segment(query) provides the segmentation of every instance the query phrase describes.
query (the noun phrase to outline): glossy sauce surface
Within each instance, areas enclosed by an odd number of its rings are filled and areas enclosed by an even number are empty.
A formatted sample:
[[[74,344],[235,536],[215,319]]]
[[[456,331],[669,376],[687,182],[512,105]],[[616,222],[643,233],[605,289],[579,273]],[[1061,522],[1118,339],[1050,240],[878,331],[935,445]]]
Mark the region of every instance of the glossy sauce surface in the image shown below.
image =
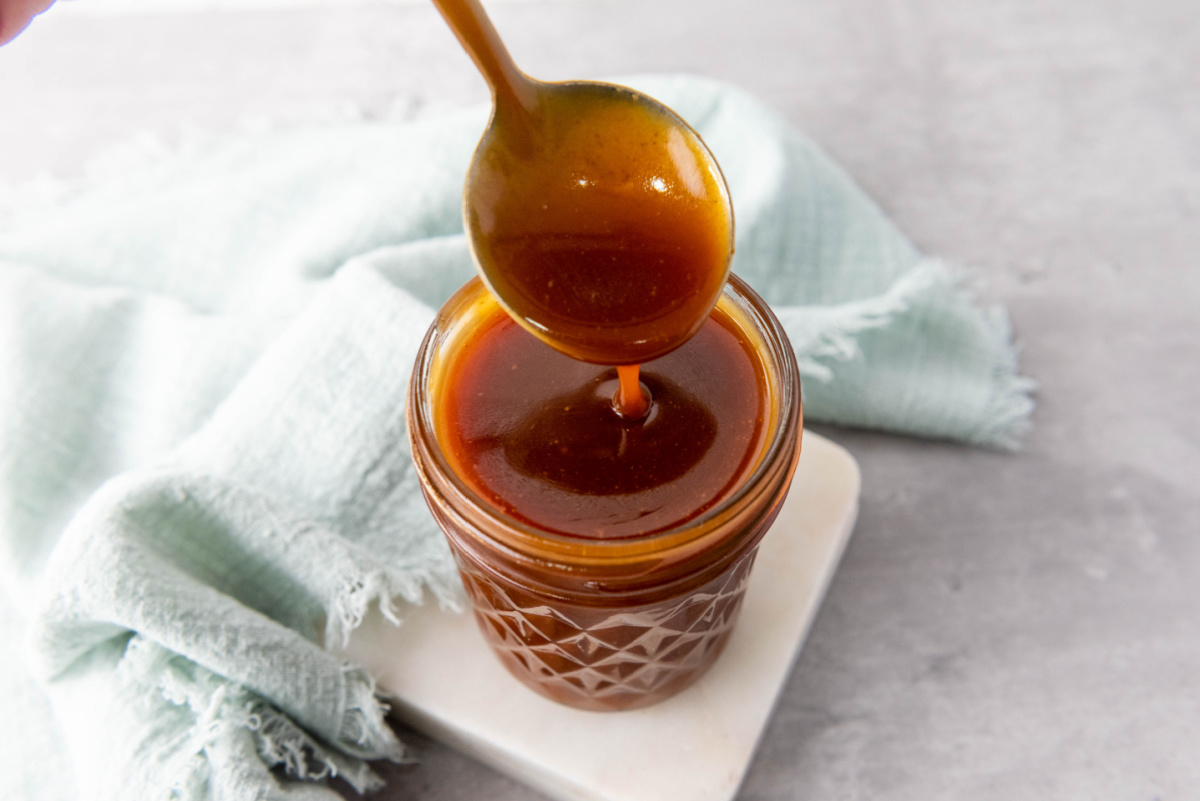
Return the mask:
[[[685,345],[642,367],[641,379],[653,399],[648,414],[637,420],[622,419],[612,408],[617,371],[568,358],[529,335],[496,305],[492,314],[480,321],[446,369],[435,417],[438,436],[455,472],[480,496],[507,514],[555,534],[592,539],[642,537],[690,521],[735,491],[754,467],[764,447],[764,422],[771,412],[761,360],[738,327],[718,309]]]

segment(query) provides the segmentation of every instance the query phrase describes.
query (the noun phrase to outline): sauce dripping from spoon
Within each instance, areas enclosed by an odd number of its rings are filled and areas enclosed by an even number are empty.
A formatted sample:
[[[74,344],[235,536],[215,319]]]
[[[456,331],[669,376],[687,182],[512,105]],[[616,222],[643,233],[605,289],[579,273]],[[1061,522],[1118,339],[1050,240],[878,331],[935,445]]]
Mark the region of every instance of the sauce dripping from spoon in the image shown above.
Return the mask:
[[[733,216],[727,188],[714,158],[695,132],[670,109],[626,87],[594,82],[545,83],[528,77],[517,68],[478,0],[433,0],[488,83],[493,95],[493,114],[471,161],[464,190],[464,216],[469,242],[484,282],[509,314],[527,330],[562,353],[582,361],[617,366],[620,382],[612,403],[619,416],[636,421],[648,413],[652,400],[638,380],[640,364],[672,351],[695,334],[711,312],[726,281],[733,248]]]

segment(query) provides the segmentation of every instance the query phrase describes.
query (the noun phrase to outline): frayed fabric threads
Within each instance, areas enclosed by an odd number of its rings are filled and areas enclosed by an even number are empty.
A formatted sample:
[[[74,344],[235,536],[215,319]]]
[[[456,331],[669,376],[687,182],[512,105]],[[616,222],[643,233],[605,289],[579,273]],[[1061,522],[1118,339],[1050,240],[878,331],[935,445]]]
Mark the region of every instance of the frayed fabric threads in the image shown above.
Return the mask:
[[[865,331],[889,325],[897,315],[904,313],[926,293],[937,287],[947,285],[951,279],[945,268],[938,262],[923,262],[900,278],[881,295],[832,306],[811,306],[785,307],[775,311],[791,340],[802,376],[829,383],[834,377],[834,370],[828,363],[863,357],[857,336]]]
[[[873,401],[872,426],[896,431],[947,437],[1004,450],[1017,450],[1028,431],[1036,383],[1019,374],[1012,332],[1003,308],[976,309],[969,293],[962,286],[963,274],[940,261],[925,258],[876,296],[827,306],[786,306],[776,310],[793,344],[804,383],[806,415],[813,419],[862,424],[854,410],[864,396],[877,399],[882,392],[894,392],[897,398],[920,394],[921,403],[887,405]],[[915,369],[925,358],[934,362],[925,369]]]
[[[131,640],[118,669],[129,692],[157,693],[173,706],[191,711],[194,721],[187,733],[186,744],[179,748],[180,759],[171,782],[171,797],[184,801],[195,801],[212,796],[213,766],[209,758],[210,749],[220,749],[221,740],[250,738],[257,754],[267,768],[281,768],[287,777],[300,781],[319,781],[338,776],[362,794],[380,788],[383,784],[365,760],[325,746],[265,700],[182,657],[136,636]],[[373,698],[373,683],[368,680],[348,685],[356,700],[346,713],[346,730],[357,732],[354,741],[364,746],[369,741],[380,743],[369,755],[398,762],[404,758],[402,747],[382,721],[382,710]],[[370,735],[362,731],[364,719],[370,719]]]

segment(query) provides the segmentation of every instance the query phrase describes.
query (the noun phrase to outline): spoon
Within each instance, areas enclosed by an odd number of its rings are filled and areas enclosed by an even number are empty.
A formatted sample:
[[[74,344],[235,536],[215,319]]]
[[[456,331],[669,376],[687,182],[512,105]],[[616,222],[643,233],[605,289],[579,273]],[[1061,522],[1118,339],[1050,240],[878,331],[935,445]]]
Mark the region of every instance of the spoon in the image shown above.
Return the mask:
[[[643,384],[639,390],[637,366],[677,348],[700,328],[716,303],[726,280],[733,248],[733,217],[727,187],[714,158],[696,133],[670,109],[629,88],[598,82],[547,83],[531,79],[517,68],[478,0],[433,0],[491,88],[494,111],[469,167],[464,190],[464,216],[469,242],[483,281],[507,312],[530,332],[561,352],[586,362],[620,366],[622,389],[613,403],[625,417],[640,417],[649,408]]]

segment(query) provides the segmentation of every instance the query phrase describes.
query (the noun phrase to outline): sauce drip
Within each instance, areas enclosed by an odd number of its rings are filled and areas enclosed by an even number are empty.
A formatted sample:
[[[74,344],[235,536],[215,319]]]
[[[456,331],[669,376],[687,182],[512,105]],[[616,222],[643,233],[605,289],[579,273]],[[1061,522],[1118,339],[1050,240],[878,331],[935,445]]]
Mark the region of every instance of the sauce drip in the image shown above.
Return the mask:
[[[640,381],[640,365],[623,365],[617,367],[618,383],[617,390],[612,400],[612,405],[619,415],[630,420],[636,420],[641,418],[649,412],[652,400],[649,390]]]

